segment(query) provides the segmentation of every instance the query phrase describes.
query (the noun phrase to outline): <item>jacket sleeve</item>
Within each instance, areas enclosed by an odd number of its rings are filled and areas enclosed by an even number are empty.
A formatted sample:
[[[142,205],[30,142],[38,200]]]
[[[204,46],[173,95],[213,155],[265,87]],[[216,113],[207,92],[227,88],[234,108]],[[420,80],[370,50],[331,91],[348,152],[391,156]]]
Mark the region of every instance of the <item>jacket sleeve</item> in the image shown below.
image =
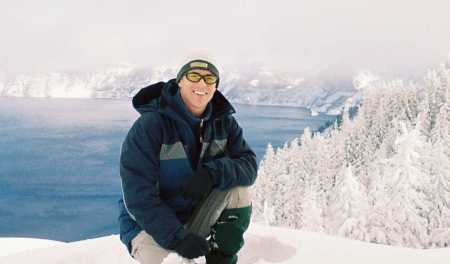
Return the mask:
[[[159,114],[153,113],[146,113],[137,119],[128,133],[122,146],[120,160],[120,173],[125,206],[131,218],[144,230],[155,239],[158,244],[164,248],[170,248],[181,239],[186,236],[186,231],[184,227],[178,219],[172,209],[160,199],[159,194],[158,182],[159,176],[159,153],[162,140],[162,130],[160,129]]]
[[[257,166],[256,155],[244,139],[242,129],[237,122],[234,117],[230,116],[229,119],[229,134],[226,147],[226,156],[219,158],[210,160],[204,163],[203,166],[207,167],[212,177],[216,187],[222,190],[226,190],[238,186],[249,186],[253,184],[256,179],[257,173]]]

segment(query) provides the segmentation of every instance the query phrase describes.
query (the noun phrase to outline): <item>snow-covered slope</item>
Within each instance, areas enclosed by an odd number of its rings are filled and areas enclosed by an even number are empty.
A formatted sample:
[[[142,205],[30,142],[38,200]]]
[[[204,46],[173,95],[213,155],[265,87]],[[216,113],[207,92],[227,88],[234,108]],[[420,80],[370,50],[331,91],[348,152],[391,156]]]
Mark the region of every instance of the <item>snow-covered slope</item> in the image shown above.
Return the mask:
[[[287,263],[343,263],[347,264],[358,263],[373,264],[404,263],[413,264],[417,263],[430,264],[448,263],[450,256],[450,249],[418,250],[372,244],[318,234],[283,228],[269,227],[253,223],[246,235],[246,244],[239,254],[239,264]],[[62,264],[91,264],[137,263],[128,254],[125,248],[120,242],[117,235],[103,237],[75,242],[50,245],[46,248],[32,249],[27,250],[31,243],[17,244],[15,245],[24,251],[0,257],[0,264],[42,263],[49,264],[55,263]],[[183,263],[176,255],[169,255],[164,264]],[[16,239],[11,238],[2,238],[0,242],[0,249]],[[203,259],[198,259],[198,263],[204,263]]]
[[[0,257],[14,254],[19,252],[23,252],[25,250],[33,250],[43,248],[47,248],[56,245],[65,244],[65,242],[61,242],[57,241],[43,239],[27,238],[0,238]]]
[[[340,110],[346,98],[354,95],[357,91],[353,86],[352,76],[339,76],[328,70],[315,74],[309,74],[305,76],[294,76],[290,74],[276,73],[261,67],[250,70],[236,70],[232,72],[223,71],[221,75],[220,89],[232,102],[250,104],[296,106],[310,108],[317,112],[327,112],[334,113]],[[167,80],[176,76],[177,67],[170,67],[138,68],[128,64],[123,64],[118,66],[92,72],[72,72],[9,76],[4,73],[0,73],[0,96],[23,97],[59,97],[82,98],[120,98],[132,96],[141,88],[152,83],[163,80]]]
[[[271,105],[296,106],[303,107],[311,109],[315,112],[327,112],[333,114],[340,111],[346,99],[354,95],[357,91],[353,86],[351,76],[341,76],[334,74],[330,71],[325,71],[306,77],[300,77],[283,74],[277,74],[262,68],[258,71],[240,75],[234,74],[231,78],[226,75],[223,81],[225,88],[225,94],[231,101],[246,104]]]

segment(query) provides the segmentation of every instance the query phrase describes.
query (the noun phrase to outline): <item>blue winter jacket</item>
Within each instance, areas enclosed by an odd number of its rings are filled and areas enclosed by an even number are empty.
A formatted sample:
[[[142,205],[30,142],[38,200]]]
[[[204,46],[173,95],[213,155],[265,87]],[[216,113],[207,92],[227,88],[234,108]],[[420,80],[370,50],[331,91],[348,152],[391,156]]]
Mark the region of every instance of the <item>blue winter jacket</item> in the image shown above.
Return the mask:
[[[232,115],[235,111],[227,99],[217,89],[202,118],[197,118],[190,114],[182,102],[175,79],[166,82],[160,82],[144,88],[133,98],[133,105],[141,115],[135,122],[129,131],[122,145],[120,161],[120,173],[124,198],[119,200],[119,209],[120,239],[131,253],[131,240],[143,229],[163,248],[170,249],[187,234],[184,224],[188,221],[196,205],[191,199],[186,199],[181,196],[181,186],[192,176],[197,165],[205,167],[212,177],[215,188],[225,190],[237,186],[251,186],[256,178],[257,167],[256,156],[244,139],[242,130]],[[201,121],[203,125],[203,138],[200,150],[193,130]],[[198,164],[193,164],[194,160],[198,160]]]

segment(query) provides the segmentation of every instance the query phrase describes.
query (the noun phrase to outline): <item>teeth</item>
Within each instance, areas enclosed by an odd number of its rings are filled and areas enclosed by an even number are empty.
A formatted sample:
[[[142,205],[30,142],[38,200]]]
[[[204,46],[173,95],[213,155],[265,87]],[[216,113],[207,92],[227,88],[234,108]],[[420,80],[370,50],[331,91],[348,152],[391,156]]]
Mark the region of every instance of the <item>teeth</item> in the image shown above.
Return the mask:
[[[205,95],[208,93],[199,91],[194,91],[195,94],[201,95]]]

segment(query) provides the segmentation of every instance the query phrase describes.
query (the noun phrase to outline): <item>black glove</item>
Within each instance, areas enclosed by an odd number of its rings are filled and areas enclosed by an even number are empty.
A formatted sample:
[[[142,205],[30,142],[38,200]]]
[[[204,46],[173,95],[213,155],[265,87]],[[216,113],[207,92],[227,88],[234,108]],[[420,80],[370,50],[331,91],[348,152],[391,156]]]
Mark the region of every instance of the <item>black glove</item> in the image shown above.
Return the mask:
[[[178,253],[181,256],[185,258],[190,259],[198,258],[198,257],[206,255],[209,251],[210,250],[209,245],[206,239],[197,235],[193,234],[188,234],[185,238],[180,241],[174,248],[174,251]]]
[[[213,182],[212,177],[206,168],[200,167],[187,182],[183,187],[183,191],[182,195],[186,198],[191,198],[196,201],[199,201],[206,197],[210,192],[213,186]]]

